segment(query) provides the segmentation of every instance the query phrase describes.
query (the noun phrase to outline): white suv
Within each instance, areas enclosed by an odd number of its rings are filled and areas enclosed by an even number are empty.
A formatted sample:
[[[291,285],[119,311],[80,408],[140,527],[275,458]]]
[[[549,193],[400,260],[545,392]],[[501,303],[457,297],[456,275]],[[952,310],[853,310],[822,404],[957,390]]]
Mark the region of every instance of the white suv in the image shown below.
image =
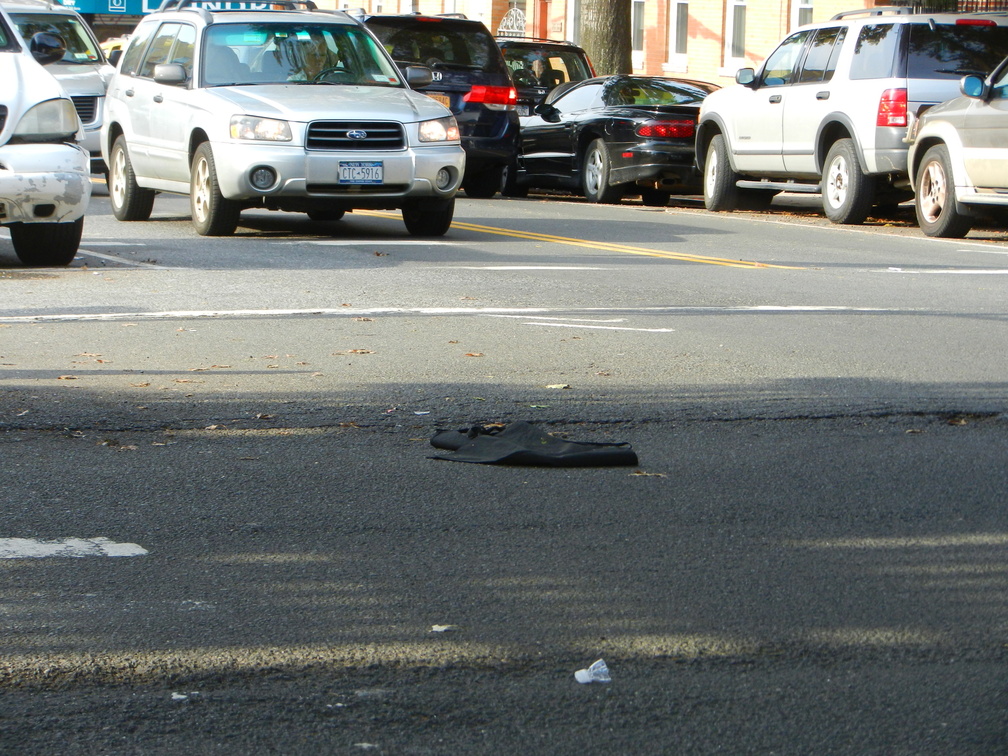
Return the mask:
[[[336,221],[353,208],[399,209],[410,234],[440,236],[449,230],[466,160],[455,119],[447,108],[406,85],[430,83],[431,69],[411,66],[402,73],[370,32],[346,14],[294,9],[314,5],[278,0],[268,5],[286,10],[209,10],[182,2],[144,18],[136,28],[109,87],[100,147],[110,170],[110,200],[115,217],[128,222],[149,219],[156,191],[189,194],[194,228],[202,235],[232,235],[242,209],[254,207],[307,213],[315,221]]]
[[[765,207],[779,191],[821,193],[824,211],[833,222],[851,224],[863,223],[874,205],[894,205],[913,195],[907,168],[906,132],[916,115],[928,107],[958,95],[959,80],[966,74],[986,75],[998,64],[1008,46],[1008,13],[948,14],[912,14],[905,8],[875,8],[839,14],[829,21],[805,26],[785,38],[757,72],[748,67],[736,72],[736,84],[708,95],[701,107],[696,146],[697,166],[703,171],[705,206],[712,211]]]
[[[0,225],[8,227],[16,255],[24,264],[37,266],[68,265],[76,255],[83,230],[83,219],[91,194],[87,152],[79,145],[83,131],[73,104],[60,85],[39,63],[49,64],[62,58],[66,48],[60,38],[44,33],[34,35],[27,44],[19,38],[7,13],[0,8]]]
[[[53,0],[4,0],[4,7],[12,19],[23,40],[30,40],[36,33],[45,32],[59,36],[67,47],[63,57],[46,68],[70,95],[84,128],[84,146],[91,154],[91,172],[104,173],[106,169],[101,158],[99,140],[106,88],[114,70],[106,60],[97,40],[85,21],[76,11]]]

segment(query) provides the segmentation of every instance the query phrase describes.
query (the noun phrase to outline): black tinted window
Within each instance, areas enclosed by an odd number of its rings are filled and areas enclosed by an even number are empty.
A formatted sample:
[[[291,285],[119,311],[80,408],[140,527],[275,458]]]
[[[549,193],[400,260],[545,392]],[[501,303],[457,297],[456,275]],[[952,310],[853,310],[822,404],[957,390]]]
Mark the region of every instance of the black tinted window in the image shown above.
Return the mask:
[[[811,43],[799,78],[799,83],[810,82],[830,81],[835,70],[837,58],[846,32],[845,27],[835,28],[819,29]]]
[[[988,75],[1000,62],[1008,49],[1008,26],[982,26],[967,24],[930,26],[922,24],[912,24],[910,30],[908,69],[908,78],[945,78],[958,79],[967,74]]]
[[[899,26],[892,24],[873,24],[862,27],[856,43],[850,75],[850,79],[865,79],[888,78],[894,75],[894,67],[897,58],[896,54],[899,46]]]
[[[504,74],[508,71],[499,48],[490,33],[480,23],[455,23],[445,20],[427,20],[375,17],[367,20],[367,26],[375,35],[396,62],[402,64],[417,64],[435,68],[449,68],[468,69]]]

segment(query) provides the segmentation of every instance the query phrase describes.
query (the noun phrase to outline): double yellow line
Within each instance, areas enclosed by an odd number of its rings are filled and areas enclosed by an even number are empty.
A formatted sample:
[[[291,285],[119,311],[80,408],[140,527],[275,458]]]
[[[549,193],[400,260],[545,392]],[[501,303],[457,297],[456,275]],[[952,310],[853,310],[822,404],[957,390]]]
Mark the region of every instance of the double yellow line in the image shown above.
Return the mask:
[[[796,270],[801,268],[745,260],[724,258],[684,253],[676,253],[622,244],[618,244],[510,229],[457,221],[452,222],[452,228],[488,234],[599,250],[682,261],[739,268],[767,268]],[[355,211],[356,213],[382,217],[396,218],[393,214],[375,211]]]

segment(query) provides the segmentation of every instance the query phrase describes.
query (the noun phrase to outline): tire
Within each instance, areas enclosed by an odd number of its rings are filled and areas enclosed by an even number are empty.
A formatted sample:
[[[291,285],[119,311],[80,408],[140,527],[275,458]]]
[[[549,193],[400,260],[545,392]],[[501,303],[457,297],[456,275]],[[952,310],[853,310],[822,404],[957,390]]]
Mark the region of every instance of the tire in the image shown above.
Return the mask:
[[[116,219],[122,221],[143,221],[148,220],[152,212],[155,194],[153,190],[141,188],[137,185],[130,159],[125,137],[120,135],[113,144],[111,156],[111,164],[107,178],[110,203]]]
[[[827,155],[821,185],[823,210],[831,221],[840,224],[855,225],[863,223],[870,213],[874,199],[875,180],[865,174],[858,159],[853,140],[845,138],[839,140],[832,145]]]
[[[307,216],[313,221],[318,222],[335,222],[341,220],[344,216],[346,211],[342,209],[328,209],[326,210],[311,210],[307,212]]]
[[[233,234],[237,226],[241,208],[237,202],[226,199],[221,195],[211,148],[209,142],[203,142],[196,150],[191,168],[190,201],[193,224],[198,234],[205,236],[225,236]]]
[[[619,202],[623,192],[621,186],[610,186],[610,159],[608,149],[603,139],[595,139],[589,145],[583,157],[582,166],[582,185],[584,196],[588,201],[598,203],[611,204]]]
[[[451,227],[456,199],[452,198],[447,200],[415,200],[403,206],[402,211],[403,220],[409,233],[414,236],[443,236]]]
[[[11,225],[9,229],[14,250],[19,260],[26,265],[36,267],[68,266],[76,255],[82,235],[83,217],[69,223],[40,223]]]
[[[704,166],[703,185],[704,203],[707,210],[717,212],[737,210],[739,204],[740,196],[736,183],[740,177],[731,167],[726,140],[722,134],[715,134],[709,143]]]
[[[517,185],[517,176],[518,166],[514,161],[504,166],[501,178],[501,193],[503,197],[520,198],[524,198],[528,196],[529,192],[529,187],[525,185]]]
[[[643,189],[641,192],[642,203],[646,206],[651,207],[666,207],[671,196],[671,192],[655,189]]]
[[[468,197],[485,199],[493,197],[500,189],[502,185],[502,166],[494,166],[474,173],[466,177],[462,187]]]
[[[918,224],[925,234],[932,237],[953,238],[963,238],[972,227],[972,219],[959,213],[956,207],[955,191],[948,151],[945,145],[940,144],[930,148],[925,154],[917,178],[915,207]]]

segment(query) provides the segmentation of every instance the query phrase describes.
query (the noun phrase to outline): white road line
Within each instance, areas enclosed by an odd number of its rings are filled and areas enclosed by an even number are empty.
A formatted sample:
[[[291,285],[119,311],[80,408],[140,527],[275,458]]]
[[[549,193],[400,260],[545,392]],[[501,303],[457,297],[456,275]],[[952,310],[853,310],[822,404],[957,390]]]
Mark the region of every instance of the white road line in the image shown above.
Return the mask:
[[[79,249],[77,254],[123,264],[124,266],[162,270],[170,270],[179,268],[169,267],[143,261],[127,259],[116,255],[108,255],[85,249]]]
[[[450,270],[481,270],[504,271],[531,271],[544,270],[551,271],[555,270],[596,271],[610,270],[612,268],[587,266],[576,266],[522,265],[500,265],[498,266],[444,266]]]
[[[18,324],[23,323],[155,320],[221,318],[265,318],[334,315],[352,317],[388,315],[427,315],[434,316],[463,315],[467,316],[512,314],[524,317],[575,314],[673,315],[695,313],[764,313],[768,312],[875,313],[907,313],[913,309],[873,308],[840,306],[776,305],[759,305],[755,306],[681,306],[626,308],[580,308],[487,308],[445,307],[409,308],[389,307],[359,308],[337,308],[210,310],[166,311],[107,313],[75,313],[17,316],[0,316],[0,323]]]
[[[279,246],[303,246],[307,245],[320,246],[416,246],[457,246],[462,242],[439,240],[399,239],[329,239],[319,240],[303,240],[275,242]]]
[[[1008,275],[1008,269],[913,269],[909,270],[897,267],[891,267],[883,271],[876,271],[874,272],[897,273],[915,275],[919,274],[934,275]]]
[[[590,325],[579,323],[535,322],[527,322],[523,325],[554,327],[563,328],[573,328],[603,330],[622,331],[632,331],[652,333],[671,333],[676,329],[658,328],[653,329],[609,326]]]
[[[62,558],[77,558],[93,556],[120,557],[142,556],[148,554],[147,550],[134,543],[116,543],[105,537],[98,537],[89,539],[71,538],[48,540],[17,538],[0,538],[0,559],[43,558],[53,557]]]

